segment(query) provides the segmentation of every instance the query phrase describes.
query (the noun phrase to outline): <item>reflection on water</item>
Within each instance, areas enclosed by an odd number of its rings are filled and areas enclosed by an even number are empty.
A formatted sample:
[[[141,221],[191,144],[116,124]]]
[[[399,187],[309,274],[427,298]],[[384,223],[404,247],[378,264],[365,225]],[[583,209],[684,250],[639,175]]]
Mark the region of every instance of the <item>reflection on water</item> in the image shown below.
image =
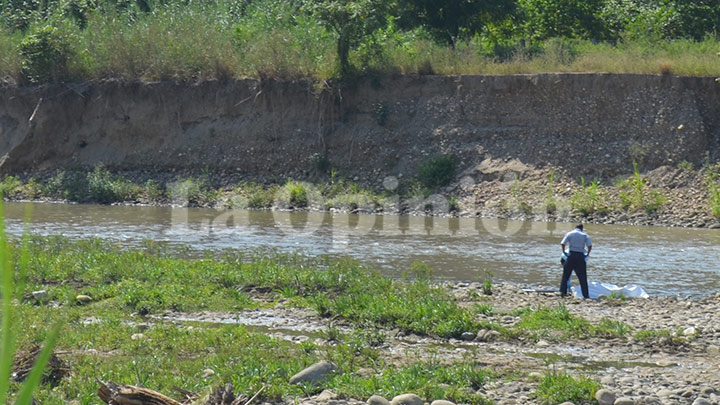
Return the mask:
[[[97,237],[119,240],[132,244],[148,239],[212,250],[274,248],[283,251],[301,251],[310,255],[351,256],[376,267],[389,276],[398,277],[415,261],[424,261],[434,269],[437,278],[470,281],[480,280],[489,269],[494,279],[534,285],[557,285],[561,276],[559,239],[574,225],[565,223],[524,222],[487,219],[473,219],[309,213],[152,207],[51,204],[32,204],[31,230],[37,234],[61,234],[72,238]],[[622,285],[634,283],[642,286],[652,295],[705,295],[719,291],[720,261],[720,230],[653,227],[597,225],[589,224],[585,227],[595,244],[588,270],[590,281],[599,281]],[[24,204],[8,203],[5,207],[9,233],[20,234],[23,228]]]

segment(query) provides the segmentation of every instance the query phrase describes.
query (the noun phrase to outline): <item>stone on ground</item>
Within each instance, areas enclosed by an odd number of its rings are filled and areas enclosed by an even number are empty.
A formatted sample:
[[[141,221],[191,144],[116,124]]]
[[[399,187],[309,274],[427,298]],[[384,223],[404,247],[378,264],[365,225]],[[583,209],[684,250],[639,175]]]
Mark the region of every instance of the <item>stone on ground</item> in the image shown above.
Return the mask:
[[[337,366],[331,362],[324,360],[312,365],[292,376],[289,381],[292,384],[297,384],[305,382],[309,382],[314,384],[322,381],[332,373],[337,370]]]

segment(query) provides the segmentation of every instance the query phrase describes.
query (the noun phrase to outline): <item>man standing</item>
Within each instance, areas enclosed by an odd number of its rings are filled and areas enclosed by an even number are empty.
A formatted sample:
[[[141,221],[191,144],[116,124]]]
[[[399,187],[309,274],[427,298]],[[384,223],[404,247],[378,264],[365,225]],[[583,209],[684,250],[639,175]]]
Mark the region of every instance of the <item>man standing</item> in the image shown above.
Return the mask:
[[[586,258],[585,249],[587,246],[587,255],[588,257],[592,249],[592,243],[589,236],[583,230],[583,224],[578,224],[575,229],[567,233],[561,241],[561,247],[563,252],[565,252],[565,245],[569,244],[569,254],[563,268],[563,272],[560,289],[561,296],[565,296],[567,292],[567,282],[574,270],[579,280],[583,296],[586,300],[589,296],[586,269]]]

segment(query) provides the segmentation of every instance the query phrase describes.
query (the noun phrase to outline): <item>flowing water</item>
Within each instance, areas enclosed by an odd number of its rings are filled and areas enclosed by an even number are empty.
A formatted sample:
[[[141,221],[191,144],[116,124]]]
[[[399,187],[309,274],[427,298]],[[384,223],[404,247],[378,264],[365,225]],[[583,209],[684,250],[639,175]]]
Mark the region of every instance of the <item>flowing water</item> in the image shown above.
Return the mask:
[[[273,248],[282,251],[298,251],[310,255],[350,256],[366,263],[392,277],[400,277],[416,261],[422,261],[433,267],[435,278],[460,281],[481,281],[490,275],[493,281],[508,281],[535,286],[557,286],[561,274],[559,241],[574,225],[566,223],[522,222],[491,219],[448,218],[229,210],[159,207],[6,203],[7,232],[17,235],[22,233],[26,205],[32,205],[31,233],[44,235],[59,234],[74,238],[98,237],[135,245],[149,239],[206,250]],[[591,236],[594,246],[588,268],[588,279],[620,285],[639,284],[651,295],[680,295],[703,296],[720,291],[720,230],[587,224],[585,229]]]

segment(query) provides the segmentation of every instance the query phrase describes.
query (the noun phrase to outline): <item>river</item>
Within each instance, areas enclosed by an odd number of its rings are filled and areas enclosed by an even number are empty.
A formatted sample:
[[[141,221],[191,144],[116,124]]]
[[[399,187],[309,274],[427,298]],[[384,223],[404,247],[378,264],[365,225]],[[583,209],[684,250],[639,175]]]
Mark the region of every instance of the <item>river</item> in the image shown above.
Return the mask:
[[[205,250],[241,249],[246,250],[269,248],[281,251],[298,251],[308,255],[350,256],[363,262],[392,277],[399,277],[416,261],[423,261],[433,269],[435,278],[458,281],[481,281],[490,276],[493,281],[507,281],[539,287],[558,286],[561,273],[559,240],[574,225],[567,223],[525,222],[474,218],[448,218],[267,211],[224,210],[167,207],[115,206],[35,203],[5,203],[5,213],[8,233],[16,235],[22,234],[26,207],[31,206],[30,230],[35,235],[64,235],[71,238],[98,237],[136,246],[148,239]],[[590,234],[594,246],[588,268],[588,279],[620,285],[638,284],[651,295],[705,296],[720,291],[720,230],[587,224],[585,230]]]

